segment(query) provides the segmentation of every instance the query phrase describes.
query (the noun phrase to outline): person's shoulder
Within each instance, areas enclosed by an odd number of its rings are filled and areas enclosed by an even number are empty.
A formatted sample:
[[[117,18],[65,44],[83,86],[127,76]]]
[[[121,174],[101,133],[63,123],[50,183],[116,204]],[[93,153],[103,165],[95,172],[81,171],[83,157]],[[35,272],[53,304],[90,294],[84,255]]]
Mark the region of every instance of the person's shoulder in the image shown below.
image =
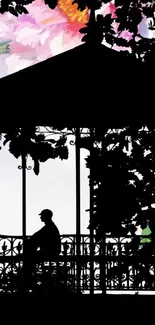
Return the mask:
[[[58,228],[57,227],[53,220],[51,220],[51,226]]]
[[[57,231],[58,232],[59,232],[58,228],[54,222],[52,220],[51,227],[51,228]]]

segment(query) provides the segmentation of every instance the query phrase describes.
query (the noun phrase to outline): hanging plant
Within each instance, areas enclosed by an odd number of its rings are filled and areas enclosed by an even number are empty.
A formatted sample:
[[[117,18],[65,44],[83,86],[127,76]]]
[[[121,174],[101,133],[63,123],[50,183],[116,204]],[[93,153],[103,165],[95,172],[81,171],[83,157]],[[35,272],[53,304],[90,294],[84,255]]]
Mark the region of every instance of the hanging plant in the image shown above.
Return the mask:
[[[64,134],[60,135],[58,140],[50,139],[46,139],[45,135],[37,133],[37,127],[32,127],[26,128],[28,127],[19,128],[15,127],[4,134],[5,141],[4,139],[3,145],[9,144],[9,150],[12,155],[17,159],[23,155],[27,157],[30,156],[34,162],[33,172],[38,176],[40,169],[40,163],[48,160],[49,159],[54,159],[58,158],[62,160],[68,159],[68,149],[66,144],[67,138]]]

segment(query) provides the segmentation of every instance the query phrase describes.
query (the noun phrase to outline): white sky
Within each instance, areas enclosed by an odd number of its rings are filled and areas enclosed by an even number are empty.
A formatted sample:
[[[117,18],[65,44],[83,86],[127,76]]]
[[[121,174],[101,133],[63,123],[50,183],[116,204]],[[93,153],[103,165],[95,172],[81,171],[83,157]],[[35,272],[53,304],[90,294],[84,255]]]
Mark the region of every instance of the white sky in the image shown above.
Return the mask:
[[[75,146],[69,145],[69,159],[67,160],[51,159],[44,163],[40,163],[40,172],[38,176],[34,174],[33,170],[27,171],[27,235],[30,235],[39,229],[44,225],[40,220],[40,216],[38,216],[42,209],[48,208],[54,212],[53,219],[59,229],[61,234],[75,234],[76,230],[76,198],[75,175]],[[22,178],[22,172],[18,168],[21,162],[20,158],[17,160],[8,150],[8,145],[0,149],[0,234],[9,235],[22,235],[22,194],[21,190],[22,186],[21,180]],[[89,222],[89,212],[84,211],[89,208],[89,194],[88,177],[89,171],[85,166],[85,161],[84,159],[88,154],[87,150],[81,149],[81,230],[82,234],[88,233],[87,227]],[[33,162],[29,157],[27,164],[33,166]]]

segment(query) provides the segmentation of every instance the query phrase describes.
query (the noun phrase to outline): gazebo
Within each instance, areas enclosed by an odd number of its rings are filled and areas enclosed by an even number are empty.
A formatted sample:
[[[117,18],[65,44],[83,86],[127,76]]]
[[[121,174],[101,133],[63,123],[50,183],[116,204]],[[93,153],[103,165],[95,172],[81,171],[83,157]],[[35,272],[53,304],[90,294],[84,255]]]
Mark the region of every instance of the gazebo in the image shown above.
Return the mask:
[[[63,292],[67,294],[73,293],[78,295],[84,293],[94,295],[94,293],[105,294],[107,290],[111,291],[118,290],[134,290],[139,289],[134,281],[134,275],[136,271],[137,264],[135,264],[133,255],[130,251],[129,246],[131,240],[130,236],[119,238],[114,238],[110,235],[104,234],[102,240],[97,241],[92,227],[90,227],[90,235],[82,235],[80,229],[81,217],[80,212],[80,139],[84,133],[89,137],[90,143],[90,156],[93,152],[94,140],[94,128],[88,128],[87,133],[83,132],[83,128],[73,128],[73,134],[75,137],[75,147],[76,163],[75,167],[76,177],[76,234],[61,235],[61,253],[59,257],[48,260],[36,260],[36,267],[31,284],[25,287],[23,268],[24,264],[24,243],[27,237],[26,232],[26,169],[28,169],[26,155],[21,155],[22,164],[20,168],[22,171],[22,219],[23,229],[22,236],[14,236],[0,235],[0,267],[1,285],[0,289],[2,293],[26,292],[52,292],[56,290],[58,294]],[[93,218],[93,193],[94,181],[92,172],[90,167],[90,225]],[[117,275],[113,275],[112,271],[115,266],[125,263],[126,260],[128,264],[128,269],[123,280],[121,273]],[[139,288],[143,290],[147,288],[145,285]],[[68,137],[70,133],[66,131]]]
[[[104,127],[121,126],[127,123],[124,118],[123,124],[119,117],[119,112],[114,109],[111,112],[111,107],[118,99],[118,92],[123,90],[128,94],[127,86],[130,84],[129,75],[135,68],[135,59],[124,53],[118,53],[102,45],[95,49],[90,48],[86,44],[60,55],[1,79],[1,87],[7,95],[7,101],[8,105],[14,104],[14,112],[9,113],[16,118],[16,125],[24,124],[26,116],[31,123],[37,125],[49,125],[44,123],[48,115],[53,123],[63,124],[67,120],[67,125],[76,125],[75,138],[76,170],[76,234],[66,236],[62,236],[62,253],[57,261],[48,261],[47,264],[38,264],[36,281],[40,282],[39,274],[51,270],[54,280],[54,285],[60,281],[72,291],[78,293],[86,292],[92,295],[96,292],[105,293],[107,288],[110,290],[116,289],[115,282],[108,278],[107,273],[110,266],[119,259],[124,257],[113,256],[114,246],[123,248],[127,243],[118,239],[113,244],[107,236],[107,241],[96,243],[92,228],[88,237],[80,234],[80,148],[79,141],[81,136],[80,131],[81,127],[89,127],[92,147],[93,147],[93,128],[98,124],[98,118],[96,109],[98,98],[103,93],[110,101],[107,107],[106,121],[101,123]],[[23,237],[18,237],[14,236],[10,237],[2,235],[0,238],[2,245],[0,260],[3,279],[3,290],[11,292],[15,289],[4,282],[9,269],[9,284],[13,273],[20,272],[22,261],[17,260],[14,264],[16,254],[22,253],[22,247],[23,241],[26,236],[25,228],[26,216],[26,198],[25,194],[26,178],[26,165],[24,156],[22,161],[23,189]],[[93,116],[93,124],[89,122],[89,117],[82,116],[81,122],[77,122],[77,118],[82,105],[82,110],[88,109],[89,114]],[[92,194],[93,182],[90,169],[90,221],[93,213]],[[62,105],[72,109],[71,114],[66,111],[61,113]],[[112,90],[113,77],[118,76],[116,88]],[[5,128],[8,122],[7,117],[1,126],[2,132],[5,132]],[[93,114],[89,111],[92,104],[96,107]],[[116,288],[124,289],[121,280]],[[135,90],[134,86],[135,80],[132,80],[132,95]],[[29,107],[34,112],[34,116],[30,115]],[[102,103],[98,103],[99,109],[103,108]],[[124,107],[124,103],[119,100],[119,104]],[[41,111],[41,114],[36,107],[36,102]],[[74,119],[69,123],[69,116]],[[126,287],[129,290],[129,280]],[[100,80],[102,77],[103,85]]]
[[[94,235],[92,229],[90,231],[90,236],[86,235],[81,235],[80,222],[81,224],[80,207],[81,196],[80,193],[80,139],[83,128],[76,128],[72,130],[75,137],[75,160],[76,162],[75,168],[76,176],[76,234],[62,235],[61,237],[62,245],[61,254],[57,260],[45,262],[37,261],[38,265],[36,270],[35,279],[35,286],[40,281],[45,283],[45,272],[51,272],[51,276],[54,282],[54,287],[59,282],[68,287],[73,291],[80,293],[83,291],[87,291],[93,294],[95,289],[100,289],[99,279],[93,272],[99,272],[99,268],[97,266],[94,270],[94,262],[99,263],[101,252],[99,247],[94,243]],[[23,150],[24,153],[21,154],[21,166],[17,166],[22,170],[22,236],[10,236],[2,235],[0,236],[1,248],[0,256],[1,272],[1,291],[7,292],[13,292],[20,289],[22,282],[17,285],[13,285],[12,282],[20,277],[22,271],[24,251],[25,244],[24,244],[27,237],[26,230],[26,170],[31,168],[27,164],[27,153]],[[42,280],[39,280],[39,271],[42,275]],[[90,218],[92,218],[92,208],[91,206]],[[95,245],[97,249],[96,252],[97,256],[94,256],[95,252]],[[66,134],[68,137],[71,133]],[[74,141],[71,141],[72,146]],[[93,184],[90,187],[91,190]]]

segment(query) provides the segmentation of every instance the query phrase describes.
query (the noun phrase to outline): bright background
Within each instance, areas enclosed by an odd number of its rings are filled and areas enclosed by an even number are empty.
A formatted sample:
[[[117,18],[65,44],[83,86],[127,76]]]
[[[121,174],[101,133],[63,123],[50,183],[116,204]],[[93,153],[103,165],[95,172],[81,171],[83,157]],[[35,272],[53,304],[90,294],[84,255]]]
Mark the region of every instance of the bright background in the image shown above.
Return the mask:
[[[27,171],[27,235],[30,235],[42,227],[43,225],[38,215],[41,211],[43,209],[47,208],[53,210],[53,220],[59,228],[61,234],[75,234],[76,230],[76,204],[75,171],[75,146],[69,145],[69,159],[67,160],[51,159],[44,163],[41,163],[39,176],[34,175],[33,170]],[[17,168],[21,163],[20,158],[16,159],[8,150],[8,146],[4,146],[0,152],[0,234],[11,235],[22,235],[22,172]],[[87,150],[81,149],[81,233],[88,233],[87,229],[89,222],[89,212],[84,211],[89,208],[89,194],[88,177],[89,171],[85,166],[85,161],[84,159],[88,154]],[[33,167],[33,162],[30,158],[27,164]]]

